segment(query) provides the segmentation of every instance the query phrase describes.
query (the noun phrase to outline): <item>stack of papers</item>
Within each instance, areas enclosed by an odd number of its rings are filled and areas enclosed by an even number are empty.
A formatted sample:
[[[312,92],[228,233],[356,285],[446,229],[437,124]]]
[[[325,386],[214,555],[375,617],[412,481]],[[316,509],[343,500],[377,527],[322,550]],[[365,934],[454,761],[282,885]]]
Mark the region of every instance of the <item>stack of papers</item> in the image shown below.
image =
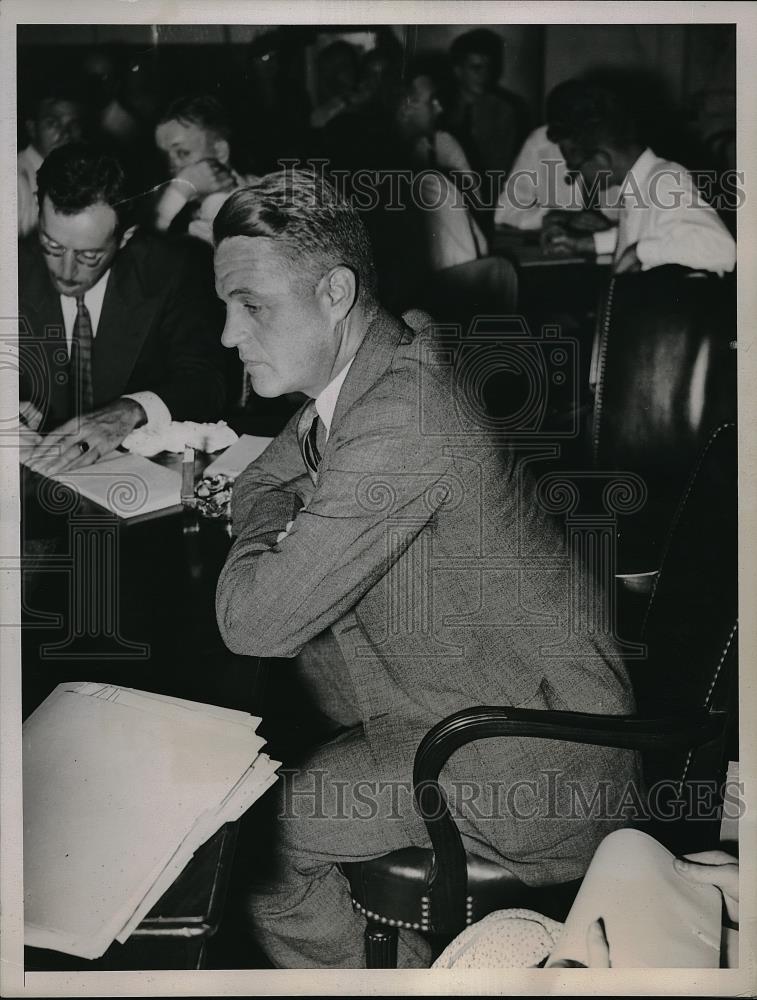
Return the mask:
[[[25,944],[92,959],[100,957],[115,940],[123,943],[178,876],[199,847],[227,822],[237,820],[275,781],[278,764],[261,751],[265,741],[255,733],[261,719],[240,712],[110,685],[78,681],[59,685],[23,725],[23,755]]]
[[[173,507],[179,508],[181,504],[181,473],[165,468],[139,455],[128,454],[115,457],[110,456],[91,465],[77,470],[63,472],[51,477],[106,508],[121,518],[130,518]]]

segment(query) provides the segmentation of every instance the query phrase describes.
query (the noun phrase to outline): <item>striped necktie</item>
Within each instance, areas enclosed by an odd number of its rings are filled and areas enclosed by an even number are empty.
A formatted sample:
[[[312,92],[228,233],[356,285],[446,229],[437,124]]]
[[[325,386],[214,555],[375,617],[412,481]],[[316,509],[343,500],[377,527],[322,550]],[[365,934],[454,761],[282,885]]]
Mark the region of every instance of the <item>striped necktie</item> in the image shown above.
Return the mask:
[[[70,407],[72,416],[78,416],[91,412],[93,408],[92,364],[93,333],[90,315],[84,301],[84,296],[78,296],[76,300],[77,306],[77,313],[72,336],[70,359]]]
[[[310,476],[311,480],[315,483],[317,479],[318,468],[321,460],[321,455],[317,443],[317,436],[321,422],[315,407],[315,402],[311,401],[305,408],[300,419],[298,437],[303,460]]]

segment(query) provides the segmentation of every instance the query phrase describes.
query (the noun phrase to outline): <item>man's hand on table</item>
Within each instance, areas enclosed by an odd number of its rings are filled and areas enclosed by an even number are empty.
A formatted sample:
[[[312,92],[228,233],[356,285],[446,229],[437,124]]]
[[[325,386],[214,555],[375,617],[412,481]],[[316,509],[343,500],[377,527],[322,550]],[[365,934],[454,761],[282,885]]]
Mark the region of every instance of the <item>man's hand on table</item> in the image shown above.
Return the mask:
[[[139,403],[129,398],[121,398],[82,417],[73,418],[40,439],[22,461],[28,467],[39,474],[51,476],[64,471],[69,471],[90,465],[117,448],[131,431],[146,421],[145,411]]]
[[[20,401],[19,406],[19,457],[21,464],[25,464],[37,445],[42,440],[42,436],[37,432],[42,420],[42,414],[30,401]]]
[[[543,251],[546,255],[555,257],[577,255],[593,256],[595,252],[595,246],[592,234],[570,234],[562,227],[555,225],[542,231],[541,246]]]
[[[570,230],[581,233],[591,233],[608,229],[613,227],[614,223],[605,216],[601,211],[594,209],[573,210],[559,209],[550,209],[544,216],[541,229],[546,230],[553,227],[558,227],[564,230]]]

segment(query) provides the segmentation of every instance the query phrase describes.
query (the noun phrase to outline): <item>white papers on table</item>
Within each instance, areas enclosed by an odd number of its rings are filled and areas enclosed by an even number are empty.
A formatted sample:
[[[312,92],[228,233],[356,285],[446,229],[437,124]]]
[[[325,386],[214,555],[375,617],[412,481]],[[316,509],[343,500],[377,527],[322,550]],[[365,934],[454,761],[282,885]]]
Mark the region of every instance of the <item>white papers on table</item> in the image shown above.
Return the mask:
[[[60,685],[23,725],[23,742],[25,944],[94,959],[103,954],[115,939],[124,941],[175,880],[197,849],[227,822],[238,819],[275,780],[278,764],[261,751],[265,741],[255,733],[261,720],[246,713],[109,685],[77,681]]]
[[[213,452],[229,446],[237,440],[237,434],[223,421],[212,423],[199,423],[191,421],[172,421],[169,425],[152,428],[146,425],[131,432],[124,440],[122,444],[128,451],[149,457],[164,451],[179,453],[188,445],[200,451]]]
[[[167,508],[180,507],[181,477],[179,472],[166,468],[133,453],[114,457],[109,456],[91,465],[76,470],[63,472],[51,477],[106,508],[121,518],[131,518]]]
[[[596,851],[548,965],[560,959],[570,959],[588,965],[587,929],[597,918],[602,918],[610,950],[612,968],[718,968],[720,963],[722,897],[714,886],[695,884],[685,879],[673,866],[674,855],[653,838],[635,829],[621,829],[607,836]]]
[[[206,477],[223,474],[232,479],[236,478],[250,463],[259,457],[272,441],[271,437],[248,435],[243,435],[218,458],[207,467],[204,473]]]

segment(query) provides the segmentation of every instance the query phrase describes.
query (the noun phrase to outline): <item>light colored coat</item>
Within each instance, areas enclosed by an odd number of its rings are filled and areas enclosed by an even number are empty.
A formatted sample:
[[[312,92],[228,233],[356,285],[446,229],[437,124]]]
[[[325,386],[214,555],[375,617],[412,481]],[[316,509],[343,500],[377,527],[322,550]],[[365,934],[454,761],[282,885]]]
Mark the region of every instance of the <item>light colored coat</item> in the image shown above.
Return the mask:
[[[628,676],[610,639],[569,634],[566,624],[569,584],[562,530],[538,507],[526,470],[528,450],[511,452],[488,430],[466,424],[466,404],[430,328],[418,333],[382,311],[369,328],[342,387],[315,486],[307,474],[297,438],[301,414],[296,414],[267,450],[241,474],[234,487],[232,505],[235,540],[217,586],[217,615],[222,636],[234,653],[289,658],[329,629],[338,644],[346,689],[352,693],[376,767],[376,778],[410,782],[414,752],[429,727],[448,714],[475,705],[502,705],[622,714],[634,711]],[[528,883],[581,876],[600,838],[623,820],[598,821],[553,815],[522,821],[509,816],[507,792],[517,780],[538,782],[541,806],[548,768],[583,783],[589,800],[598,781],[607,781],[615,793],[627,780],[638,778],[634,754],[545,741],[488,739],[460,750],[443,774],[449,780],[493,783],[478,792],[482,815],[471,819],[479,853],[499,858]],[[424,827],[411,809],[403,817],[411,842],[425,843]],[[488,808],[495,784],[503,790],[500,805]],[[279,544],[276,537],[293,518],[293,527]]]

